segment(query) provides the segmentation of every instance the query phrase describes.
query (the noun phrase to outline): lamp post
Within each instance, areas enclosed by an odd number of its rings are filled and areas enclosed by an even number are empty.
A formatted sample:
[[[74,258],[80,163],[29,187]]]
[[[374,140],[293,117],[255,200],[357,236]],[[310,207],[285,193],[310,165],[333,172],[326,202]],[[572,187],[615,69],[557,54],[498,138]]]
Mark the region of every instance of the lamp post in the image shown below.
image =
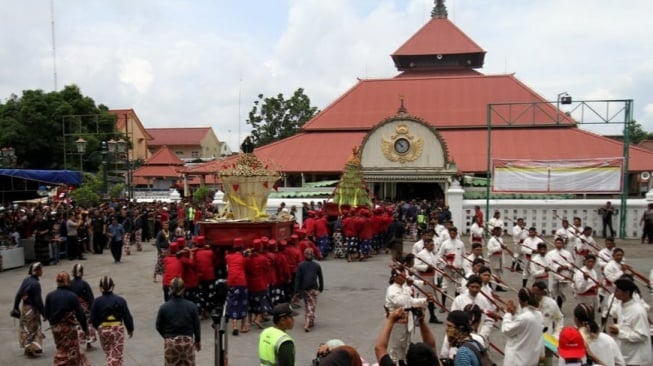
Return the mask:
[[[557,99],[556,108],[557,112],[556,113],[556,124],[559,124],[560,105],[568,105],[572,103],[572,97],[566,92],[562,92],[557,95]]]
[[[15,153],[15,149],[12,147],[5,147],[1,149],[1,156],[2,160],[1,163],[3,167],[11,168],[15,167],[16,161],[17,159]]]
[[[87,141],[80,137],[75,142],[76,147],[78,152],[80,156],[80,170],[83,174],[83,154],[85,153],[87,145]]]

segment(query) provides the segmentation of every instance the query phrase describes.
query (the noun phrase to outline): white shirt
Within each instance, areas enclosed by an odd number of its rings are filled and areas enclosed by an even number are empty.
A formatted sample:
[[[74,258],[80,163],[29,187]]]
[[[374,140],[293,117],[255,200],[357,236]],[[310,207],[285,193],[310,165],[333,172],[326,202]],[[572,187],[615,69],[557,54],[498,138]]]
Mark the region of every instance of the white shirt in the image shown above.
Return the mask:
[[[484,232],[483,227],[479,226],[475,221],[470,228],[470,233],[471,239],[470,237],[471,242],[475,242],[475,238],[477,242],[483,242],[483,236]]]
[[[464,259],[463,260],[464,252],[464,243],[457,238],[455,239],[450,239],[442,243],[437,255],[439,260],[442,265],[450,265],[456,268],[462,268]],[[450,257],[453,255],[453,258]]]
[[[567,226],[567,228],[561,227],[557,229],[554,236],[562,238],[566,244],[571,237],[574,237],[575,231],[571,226]]]
[[[510,312],[504,315],[501,330],[506,337],[504,365],[537,366],[540,358],[544,352],[544,345],[542,337],[542,328],[543,320],[540,312],[528,306],[513,316]]]
[[[428,272],[428,265],[435,267],[438,262],[438,257],[436,251],[430,251],[425,248],[416,255],[419,259],[415,258],[413,267],[420,272]]]
[[[594,269],[590,270],[584,266],[580,270],[576,270],[573,277],[574,283],[575,292],[577,296],[581,296],[586,292],[593,288],[598,288],[597,284],[590,278],[585,279],[584,274],[585,273],[589,274],[590,277],[597,279],[597,275]],[[589,294],[586,296],[597,296],[599,292],[593,294]]]
[[[615,337],[618,345],[621,350],[627,365],[650,365],[653,360],[653,352],[651,347],[651,343],[647,312],[640,302],[632,298],[629,302],[622,303],[621,311],[619,315],[618,322],[619,333]]]
[[[562,282],[568,282],[569,280],[557,274],[558,269],[562,265],[567,265],[570,269],[561,271],[560,274],[564,275],[568,277],[573,277],[573,258],[571,254],[567,250],[563,249],[552,249],[547,253],[546,257],[550,267],[552,271],[553,279]]]
[[[539,310],[542,315],[543,319],[543,328],[548,328],[547,332],[553,335],[557,339],[560,333],[564,326],[564,316],[557,304],[555,300],[548,296],[543,296],[540,302]]]
[[[534,279],[538,280],[542,280],[548,277],[548,273],[546,270],[547,267],[549,267],[547,260],[545,256],[538,254],[536,254],[531,257],[529,264],[530,268],[529,267],[530,272]]]
[[[597,358],[603,362],[603,366],[626,366],[626,364],[621,351],[616,341],[612,337],[605,333],[600,332],[596,338],[592,337],[586,336],[583,328],[579,329],[591,351]]]
[[[399,308],[425,307],[427,299],[425,298],[416,298],[412,296],[412,288],[406,284],[402,285],[394,283],[388,287],[386,291],[385,306],[388,311],[391,312]],[[414,326],[412,316],[408,316],[408,328],[410,332]]]
[[[575,248],[577,253],[586,252],[584,251],[592,253],[597,251],[593,248],[596,247],[596,243],[594,239],[590,236],[586,236],[583,234],[584,235],[580,235],[580,239],[576,241]]]
[[[623,260],[619,263],[612,259],[603,269],[604,277],[610,283],[606,283],[606,287],[610,289],[614,289],[614,284],[619,277],[623,276],[622,266]]]
[[[597,259],[597,264],[601,270],[602,269],[613,259],[613,252],[614,248],[611,250],[607,248],[603,248],[598,252]]]
[[[491,233],[495,227],[500,227],[503,233],[504,221],[500,218],[495,218],[493,217],[488,220],[488,228]]]
[[[496,255],[498,256],[502,254],[503,247],[503,241],[501,237],[492,236],[489,240],[487,245],[487,249],[488,253],[489,256]]]
[[[542,239],[536,236],[532,237],[531,236],[527,236],[524,240],[522,244],[521,249],[522,253],[526,255],[531,255],[537,251],[537,246],[539,243],[543,243]]]
[[[479,293],[476,297],[472,297],[467,291],[457,296],[454,300],[451,307],[451,311],[458,310],[464,310],[465,306],[472,304],[478,305],[481,310],[495,311],[495,307],[483,294]],[[492,327],[495,321],[483,314],[479,328],[479,333],[483,338],[488,339],[491,333]],[[492,295],[486,293],[487,297]]]
[[[518,225],[514,225],[512,229],[512,235],[513,241],[515,244],[515,248],[520,247],[519,243],[523,243],[523,240],[527,238],[528,236],[528,230]]]
[[[417,255],[420,251],[424,249],[424,243],[423,239],[418,240],[420,241],[415,242],[412,248],[412,253],[415,255]]]
[[[476,255],[472,253],[467,256],[463,263],[463,269],[465,273],[465,277],[468,277],[473,274],[473,264],[474,260],[478,258],[482,258],[482,256],[476,256]]]

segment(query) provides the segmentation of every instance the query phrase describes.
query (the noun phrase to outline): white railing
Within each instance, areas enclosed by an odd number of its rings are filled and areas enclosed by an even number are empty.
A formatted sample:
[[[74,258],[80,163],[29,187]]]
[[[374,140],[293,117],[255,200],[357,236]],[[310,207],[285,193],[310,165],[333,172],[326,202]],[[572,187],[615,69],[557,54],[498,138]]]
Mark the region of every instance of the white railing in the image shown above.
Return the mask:
[[[550,236],[557,228],[561,227],[561,220],[556,216],[568,218],[571,224],[573,217],[581,217],[583,226],[592,226],[595,238],[602,237],[602,219],[598,212],[599,208],[605,205],[606,199],[576,199],[554,200],[516,200],[506,199],[504,200],[489,200],[489,218],[497,210],[501,213],[501,217],[504,221],[504,230],[512,229],[517,218],[524,218],[527,227],[535,227],[539,233]],[[626,227],[625,234],[627,238],[640,238],[643,228],[640,224],[640,220],[647,207],[646,199],[628,199],[627,204]],[[485,214],[486,200],[463,200],[463,210],[464,222],[462,232],[469,234],[471,219],[474,214],[474,208],[477,204]],[[619,236],[620,218],[619,212],[620,206],[620,200],[610,200],[615,209],[612,221],[612,226],[616,232],[615,236]]]

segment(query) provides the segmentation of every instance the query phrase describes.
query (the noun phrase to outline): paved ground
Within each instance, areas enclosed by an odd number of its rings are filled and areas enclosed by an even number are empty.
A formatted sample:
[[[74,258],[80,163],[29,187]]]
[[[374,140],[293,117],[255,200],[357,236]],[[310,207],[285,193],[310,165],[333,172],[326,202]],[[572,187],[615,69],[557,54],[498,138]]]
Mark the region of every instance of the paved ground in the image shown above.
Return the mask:
[[[296,322],[296,328],[290,332],[297,344],[297,366],[309,365],[319,343],[332,338],[339,338],[356,347],[364,358],[370,361],[374,360],[373,344],[384,320],[383,303],[388,278],[390,258],[386,255],[380,255],[364,263],[350,263],[340,260],[328,260],[321,263],[325,274],[326,289],[319,299],[316,326],[311,333],[303,333],[303,312]],[[126,342],[126,365],[159,365],[163,363],[162,341],[154,327],[156,312],[162,301],[160,283],[154,284],[151,280],[155,254],[152,245],[146,245],[144,251],[124,258],[124,263],[118,265],[114,264],[108,251],[101,255],[89,255],[89,260],[83,262],[87,273],[85,277],[95,291],[99,291],[97,285],[101,276],[110,274],[116,283],[116,293],[126,298],[135,320],[135,336]],[[17,321],[9,316],[16,289],[28,271],[26,267],[0,273],[0,352],[3,364],[52,365],[54,350],[51,332],[47,330],[43,357],[31,360],[24,357],[17,341]],[[257,365],[257,341],[259,330],[253,329],[250,333],[228,338],[230,365]],[[626,259],[641,273],[648,274],[653,265],[651,263],[653,246],[642,245],[635,241],[617,243],[626,250]],[[214,332],[208,319],[202,322],[203,350],[198,353],[198,365],[212,365]],[[54,278],[60,270],[71,271],[75,262],[66,260],[58,265],[45,268],[42,284],[44,295],[55,288]],[[88,353],[92,365],[100,365],[104,363],[103,353],[99,348]],[[442,326],[434,326],[433,330],[439,347],[444,333]],[[504,343],[503,337],[496,330],[491,340],[502,348]],[[520,286],[520,276],[511,273],[507,280],[515,287]],[[569,316],[572,306],[568,305],[563,310]],[[494,352],[491,357],[496,361],[501,360]],[[650,302],[650,295],[645,291],[645,297]],[[516,297],[511,292],[508,297]],[[410,244],[406,241],[406,250]]]

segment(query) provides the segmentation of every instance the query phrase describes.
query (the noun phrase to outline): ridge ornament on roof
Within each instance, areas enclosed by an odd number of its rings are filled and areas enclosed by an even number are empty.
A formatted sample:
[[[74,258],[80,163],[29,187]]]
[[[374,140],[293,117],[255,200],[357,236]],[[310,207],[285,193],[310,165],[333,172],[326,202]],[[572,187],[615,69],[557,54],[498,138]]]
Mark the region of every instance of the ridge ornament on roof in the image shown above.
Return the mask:
[[[434,8],[431,13],[431,17],[433,18],[444,19],[448,18],[448,13],[445,5],[444,4],[444,0],[435,0],[435,4]]]

